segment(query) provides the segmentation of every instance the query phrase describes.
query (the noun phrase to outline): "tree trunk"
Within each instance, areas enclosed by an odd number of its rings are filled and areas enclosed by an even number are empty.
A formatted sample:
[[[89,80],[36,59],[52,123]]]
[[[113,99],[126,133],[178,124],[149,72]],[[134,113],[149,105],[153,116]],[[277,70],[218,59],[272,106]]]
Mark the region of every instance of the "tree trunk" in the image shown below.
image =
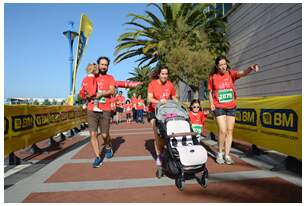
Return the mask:
[[[179,82],[174,82],[174,86],[176,91],[176,95],[178,100],[181,101],[180,98],[180,89]]]
[[[199,99],[199,90],[197,89],[195,90],[194,91],[193,99]]]

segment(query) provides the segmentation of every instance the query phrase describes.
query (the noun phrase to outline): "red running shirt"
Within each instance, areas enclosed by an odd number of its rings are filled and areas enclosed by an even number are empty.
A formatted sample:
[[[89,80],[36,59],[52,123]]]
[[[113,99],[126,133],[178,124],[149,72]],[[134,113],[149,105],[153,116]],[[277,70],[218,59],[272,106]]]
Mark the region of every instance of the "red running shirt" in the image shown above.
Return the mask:
[[[137,99],[138,98],[135,97],[131,98],[131,102],[134,108],[135,108],[137,103]]]
[[[230,109],[235,108],[237,104],[236,101],[236,93],[234,88],[234,84],[236,80],[240,78],[238,75],[238,72],[234,70],[230,70],[230,72],[227,72],[223,74],[219,73],[214,74],[209,77],[208,86],[208,90],[212,91],[213,98],[213,102],[216,108],[226,109]]]
[[[116,96],[116,103],[117,107],[119,107],[123,108],[125,101],[125,97],[123,96],[118,96],[120,95]]]
[[[97,84],[97,87],[98,91],[102,91],[101,90],[105,91],[109,90],[111,86],[114,86],[115,88],[115,81],[112,75],[111,75],[105,74],[107,75],[99,75],[96,80]],[[99,102],[99,108],[104,111],[111,111],[111,100],[110,102],[111,96],[108,96],[107,98],[106,96],[103,102]]]
[[[138,98],[136,105],[136,108],[134,109],[139,110],[144,110],[144,100],[142,99],[139,100]]]
[[[160,84],[158,80],[152,80],[148,87],[148,93],[149,93],[153,94],[153,98],[158,100],[165,99],[167,100],[171,98],[176,96],[176,92],[174,87],[172,83],[169,81],[168,81],[164,84]],[[148,110],[148,111],[152,112],[155,111],[156,105],[158,104],[154,103],[150,103]]]
[[[86,94],[90,96],[95,96],[96,94],[97,87],[96,82],[96,78],[93,74],[89,74],[89,75],[85,77],[82,81],[82,85],[79,94],[82,99],[87,99]],[[92,111],[94,106],[93,101],[92,99],[87,105],[87,109]]]
[[[203,135],[205,131],[204,124],[204,123],[207,117],[207,115],[206,115],[201,111],[197,112],[199,113],[195,113],[191,111],[190,110],[189,115],[190,121],[192,125],[193,130],[196,132],[200,133],[200,130]]]
[[[110,99],[111,109],[113,111],[115,111],[116,105],[116,98],[115,97],[111,97]]]
[[[130,104],[125,104],[124,107],[126,109],[126,113],[131,113],[132,111],[132,107],[133,109],[132,103],[128,103]]]

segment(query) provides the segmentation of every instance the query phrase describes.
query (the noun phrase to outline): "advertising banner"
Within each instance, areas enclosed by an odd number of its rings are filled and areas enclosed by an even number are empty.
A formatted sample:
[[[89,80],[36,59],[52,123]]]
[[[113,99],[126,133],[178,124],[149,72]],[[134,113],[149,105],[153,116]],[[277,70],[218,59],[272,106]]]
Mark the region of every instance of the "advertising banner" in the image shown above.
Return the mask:
[[[84,111],[81,107],[63,106],[45,106],[23,105],[4,105],[4,154],[7,155],[17,150],[30,146],[35,143],[52,137],[60,133],[79,126],[87,121],[86,109]]]
[[[302,98],[300,94],[295,96],[281,96],[265,97],[243,98],[238,98],[237,105],[236,120],[233,137],[237,139],[243,140],[261,147],[277,151],[283,153],[301,160],[302,158]],[[210,113],[205,123],[206,130],[213,132],[216,136],[218,131],[214,115]],[[202,105],[205,109],[209,106],[208,101],[204,101]]]

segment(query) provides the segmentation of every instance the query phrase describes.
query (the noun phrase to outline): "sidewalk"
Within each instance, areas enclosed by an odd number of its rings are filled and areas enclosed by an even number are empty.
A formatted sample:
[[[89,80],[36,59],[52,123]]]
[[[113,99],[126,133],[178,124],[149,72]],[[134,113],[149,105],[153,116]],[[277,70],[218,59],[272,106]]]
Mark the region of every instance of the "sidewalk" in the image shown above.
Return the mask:
[[[264,160],[268,157],[246,157],[240,158],[242,152],[233,148],[232,152],[236,165],[218,165],[210,156],[207,163],[207,167],[209,171],[209,183],[206,190],[194,181],[186,181],[183,193],[174,186],[174,180],[164,177],[158,180],[155,176],[154,147],[153,132],[149,124],[124,124],[112,125],[111,134],[115,153],[113,159],[104,159],[103,165],[99,168],[92,168],[93,155],[89,141],[88,132],[79,133],[76,137],[71,138],[61,147],[68,148],[65,152],[57,151],[60,156],[53,154],[52,158],[37,157],[30,166],[14,174],[7,175],[11,170],[5,171],[5,187],[4,202],[132,202],[208,202],[223,202],[227,203],[234,202],[302,202],[302,178],[298,175],[288,171],[269,171],[274,165]],[[216,142],[210,140],[206,142],[214,151],[216,148]],[[16,184],[8,181],[11,179],[16,179],[21,178]],[[37,163],[43,164],[42,168],[37,168]],[[43,162],[38,159],[45,159]]]

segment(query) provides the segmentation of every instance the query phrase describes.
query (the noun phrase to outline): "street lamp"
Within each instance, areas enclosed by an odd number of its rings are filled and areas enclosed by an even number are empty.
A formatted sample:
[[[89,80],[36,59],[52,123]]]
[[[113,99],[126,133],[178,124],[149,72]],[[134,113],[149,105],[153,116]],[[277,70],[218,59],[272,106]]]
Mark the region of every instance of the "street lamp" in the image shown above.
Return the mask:
[[[67,24],[71,25],[71,30],[64,31],[63,34],[68,38],[69,44],[70,54],[70,58],[69,58],[71,70],[70,81],[70,92],[72,92],[72,87],[73,71],[73,42],[75,37],[78,36],[78,33],[74,31],[72,31],[74,23],[75,22],[71,21]]]

